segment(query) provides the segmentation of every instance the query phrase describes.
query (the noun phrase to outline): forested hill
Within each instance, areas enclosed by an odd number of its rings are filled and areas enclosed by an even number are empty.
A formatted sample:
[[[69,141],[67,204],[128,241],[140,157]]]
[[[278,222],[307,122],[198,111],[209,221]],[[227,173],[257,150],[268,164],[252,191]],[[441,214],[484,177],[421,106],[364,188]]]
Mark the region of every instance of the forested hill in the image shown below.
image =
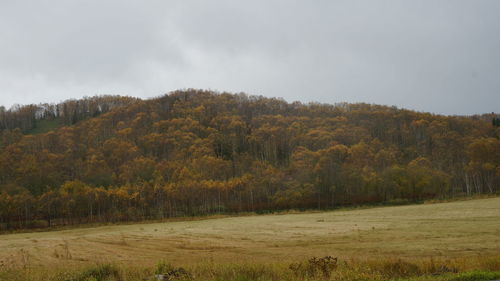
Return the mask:
[[[261,211],[291,208],[329,208],[341,205],[401,200],[413,201],[485,193],[497,193],[500,182],[500,129],[494,116],[450,117],[369,104],[315,104],[288,103],[280,99],[194,90],[186,90],[147,100],[116,97],[95,97],[56,105],[34,106],[29,113],[22,113],[27,107],[0,111],[0,228],[41,227],[55,224],[152,219],[176,216],[242,211]],[[40,124],[50,124],[48,129],[35,131]]]

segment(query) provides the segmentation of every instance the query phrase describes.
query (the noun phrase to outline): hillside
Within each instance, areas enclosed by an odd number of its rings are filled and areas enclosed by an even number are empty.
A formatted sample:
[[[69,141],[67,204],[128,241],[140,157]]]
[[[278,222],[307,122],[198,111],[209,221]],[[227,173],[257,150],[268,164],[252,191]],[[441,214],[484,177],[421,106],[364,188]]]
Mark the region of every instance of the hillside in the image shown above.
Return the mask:
[[[64,103],[60,106],[46,105],[42,112],[35,106],[0,112],[1,135],[0,142],[0,229],[26,228],[78,223],[154,219],[179,216],[251,211],[260,212],[279,209],[300,208],[330,208],[345,205],[395,201],[402,202],[486,193],[497,193],[500,182],[500,128],[487,115],[469,117],[436,115],[377,105],[361,104],[314,104],[288,103],[280,99],[194,90],[186,90],[147,100],[117,97],[92,98]],[[27,108],[32,108],[28,113],[19,114]],[[42,128],[36,128],[36,124],[44,124]]]

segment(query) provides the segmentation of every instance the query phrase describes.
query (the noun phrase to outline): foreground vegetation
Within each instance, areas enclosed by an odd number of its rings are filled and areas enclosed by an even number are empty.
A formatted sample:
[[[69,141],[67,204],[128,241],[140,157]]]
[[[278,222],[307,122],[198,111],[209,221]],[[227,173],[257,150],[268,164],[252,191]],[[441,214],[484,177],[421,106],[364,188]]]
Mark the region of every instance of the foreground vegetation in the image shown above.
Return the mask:
[[[58,231],[0,235],[0,280],[105,280],[94,276],[103,270],[111,280],[150,280],[155,274],[176,272],[181,280],[404,280],[493,280],[498,277],[500,269],[500,198],[494,198],[434,204],[412,205],[326,212],[252,216],[147,224],[104,226],[92,228],[77,228]]]
[[[57,105],[49,104],[18,107],[8,110],[0,108],[0,230],[47,227],[57,225],[104,222],[131,221],[241,212],[260,212],[297,208],[328,209],[344,205],[380,203],[395,200],[411,202],[477,194],[495,194],[500,183],[500,128],[494,114],[468,117],[435,115],[383,106],[363,104],[314,104],[288,103],[282,100],[243,95],[221,94],[206,91],[186,90],[148,100],[119,97],[98,97],[69,101]]]
[[[71,269],[59,267],[49,269],[11,269],[0,272],[0,280],[19,281],[118,281],[157,280],[160,274],[165,280],[204,281],[221,281],[225,280],[248,281],[339,280],[346,281],[364,280],[432,281],[488,281],[500,278],[500,256],[495,258],[478,258],[443,260],[424,259],[409,261],[398,259],[368,260],[361,261],[355,260],[337,260],[330,257],[314,258],[301,262],[289,264],[282,263],[262,264],[249,263],[243,264],[225,264],[203,263],[185,268],[174,266],[161,260],[155,267],[151,267],[109,264],[101,264]]]

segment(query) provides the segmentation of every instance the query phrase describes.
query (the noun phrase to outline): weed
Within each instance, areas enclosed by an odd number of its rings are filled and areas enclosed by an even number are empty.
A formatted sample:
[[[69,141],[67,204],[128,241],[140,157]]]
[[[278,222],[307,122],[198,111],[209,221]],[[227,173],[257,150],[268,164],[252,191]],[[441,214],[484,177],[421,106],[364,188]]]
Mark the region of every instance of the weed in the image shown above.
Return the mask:
[[[114,265],[104,264],[103,265],[99,265],[92,267],[86,269],[79,274],[78,274],[76,278],[70,279],[65,280],[67,281],[106,281],[110,280],[117,281],[122,281],[122,279],[118,269]]]
[[[318,258],[314,257],[310,259],[306,262],[300,263],[292,263],[289,267],[295,274],[295,275],[303,277],[305,276],[312,277],[316,277],[321,276],[324,278],[329,278],[331,274],[337,267],[338,259],[330,256],[326,256],[322,258]]]
[[[168,263],[164,261],[160,261],[156,266],[155,273],[157,280],[192,280],[191,276],[184,268],[180,267],[177,268]]]
[[[429,273],[433,275],[440,275],[446,273],[457,273],[459,270],[455,267],[451,265],[441,263],[437,263],[434,259],[431,258],[430,262],[427,264],[425,264],[425,272]]]
[[[389,261],[384,263],[379,269],[382,274],[387,276],[394,277],[399,277],[416,276],[422,274],[422,271],[418,265],[398,259],[397,261]]]

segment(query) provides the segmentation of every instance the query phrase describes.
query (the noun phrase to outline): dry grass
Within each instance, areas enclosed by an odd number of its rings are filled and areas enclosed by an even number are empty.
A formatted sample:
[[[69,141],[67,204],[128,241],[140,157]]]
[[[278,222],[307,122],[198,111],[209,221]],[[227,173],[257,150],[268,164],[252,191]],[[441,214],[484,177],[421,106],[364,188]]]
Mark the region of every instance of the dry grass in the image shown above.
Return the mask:
[[[160,274],[168,277],[163,280],[178,281],[316,281],[368,281],[432,281],[487,281],[500,279],[500,257],[489,258],[475,257],[476,258],[445,260],[421,259],[417,261],[408,261],[397,259],[384,259],[360,261],[356,260],[336,261],[323,263],[321,258],[314,258],[300,263],[288,264],[283,262],[267,263],[245,263],[241,264],[204,262],[186,267],[174,266],[168,263],[162,262],[153,267],[131,265],[103,264],[67,267],[62,266],[46,267],[31,269],[15,269],[0,271],[0,280],[12,281],[119,281],[156,280],[155,275]]]
[[[301,261],[314,256],[318,257],[332,255],[344,259],[372,260],[376,258],[402,258],[409,261],[432,257],[439,259],[481,256],[494,256],[500,254],[500,198],[433,204],[375,208],[358,210],[300,214],[268,215],[224,218],[208,220],[83,228],[58,231],[0,235],[0,271],[10,268],[42,268],[55,265],[80,267],[100,263],[111,263],[140,266],[153,266],[159,259],[165,259],[175,265],[192,266],[198,263],[219,263],[244,264],[250,262],[257,264]]]

